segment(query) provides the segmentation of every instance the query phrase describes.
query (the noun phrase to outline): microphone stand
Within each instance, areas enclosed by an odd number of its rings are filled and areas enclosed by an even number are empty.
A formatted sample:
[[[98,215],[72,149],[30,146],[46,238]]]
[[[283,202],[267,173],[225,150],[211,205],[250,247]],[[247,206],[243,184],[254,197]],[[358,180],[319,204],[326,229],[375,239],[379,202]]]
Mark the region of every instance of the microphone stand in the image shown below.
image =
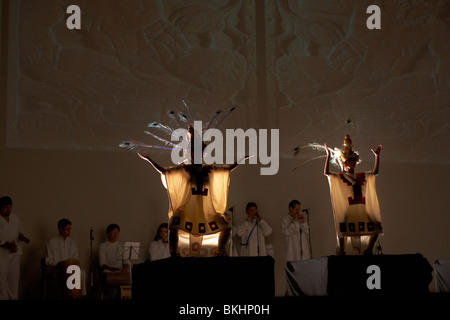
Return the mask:
[[[381,255],[379,254],[383,255],[382,249],[379,239],[377,239],[377,244],[378,244],[376,248],[377,249],[376,253],[377,252],[376,254]]]
[[[308,247],[309,245],[310,258],[312,258],[312,253],[311,238],[310,227],[310,223],[309,214],[310,210],[309,208],[307,209],[303,209],[302,212],[305,212],[307,215],[308,232]],[[300,228],[300,233],[302,233],[301,229]]]
[[[310,258],[311,260],[313,256],[312,255],[311,235],[310,228],[309,211],[311,209],[307,209],[306,214],[307,212],[307,219],[309,232],[308,233],[308,238],[310,253]]]
[[[302,262],[303,258],[303,252],[302,237],[302,230],[301,223],[299,223],[300,227],[300,231],[299,229],[300,233],[300,259]]]
[[[257,230],[257,251],[259,257],[260,255],[260,251],[259,236],[259,227],[258,218],[256,218]],[[258,214],[257,215],[258,217]]]
[[[90,233],[90,283],[92,288],[93,286],[93,248],[92,250],[94,237],[93,233],[93,229],[91,226]]]

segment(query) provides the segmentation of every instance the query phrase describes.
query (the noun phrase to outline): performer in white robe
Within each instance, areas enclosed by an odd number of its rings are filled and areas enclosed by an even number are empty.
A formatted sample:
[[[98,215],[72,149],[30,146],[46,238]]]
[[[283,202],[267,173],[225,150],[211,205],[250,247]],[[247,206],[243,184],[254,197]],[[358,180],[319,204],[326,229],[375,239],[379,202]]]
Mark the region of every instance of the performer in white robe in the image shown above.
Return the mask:
[[[260,214],[258,213],[256,204],[252,202],[249,202],[246,207],[247,220],[238,226],[236,230],[236,234],[241,238],[241,247],[240,256],[264,256],[268,255],[266,249],[265,237],[269,236],[272,232],[272,229],[266,221],[262,219]]]
[[[382,232],[381,217],[379,204],[376,191],[375,178],[379,171],[379,156],[381,149],[381,144],[376,150],[372,150],[375,156],[375,165],[372,172],[363,172],[355,173],[355,167],[360,161],[358,153],[352,150],[352,144],[350,136],[346,135],[344,142],[344,150],[334,149],[339,152],[338,160],[343,170],[343,173],[333,173],[329,171],[330,152],[326,145],[327,159],[325,164],[324,173],[328,178],[335,222],[335,225],[339,246],[337,254],[345,254],[346,239],[350,238],[354,253],[361,254],[362,249],[361,240],[367,243],[367,247],[363,254],[372,254],[374,245],[378,237]]]
[[[305,216],[301,214],[301,202],[294,200],[289,203],[289,214],[283,217],[281,221],[281,228],[285,245],[285,257],[286,261],[300,261],[302,260],[311,259],[311,249],[309,241],[309,226]]]
[[[18,216],[12,212],[12,201],[10,197],[1,197],[0,200],[0,300],[17,300],[19,295],[20,265],[20,260],[22,253],[21,240],[29,244],[29,240],[23,235],[24,229]]]

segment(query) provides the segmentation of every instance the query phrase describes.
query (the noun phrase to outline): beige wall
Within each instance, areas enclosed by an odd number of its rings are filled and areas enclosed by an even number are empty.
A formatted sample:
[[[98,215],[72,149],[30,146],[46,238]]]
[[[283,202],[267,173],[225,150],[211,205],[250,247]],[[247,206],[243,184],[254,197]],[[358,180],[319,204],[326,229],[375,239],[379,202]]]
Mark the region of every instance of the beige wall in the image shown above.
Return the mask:
[[[158,175],[151,166],[130,153],[47,151],[8,149],[2,147],[1,194],[9,194],[14,199],[14,211],[20,216],[31,243],[25,246],[22,261],[22,288],[25,297],[35,297],[39,292],[40,267],[39,259],[45,256],[45,246],[48,239],[57,233],[56,222],[63,216],[73,221],[72,236],[78,243],[82,268],[89,271],[90,244],[89,233],[91,225],[95,230],[94,252],[97,253],[98,246],[105,238],[104,228],[113,221],[121,226],[121,240],[139,241],[144,245],[148,245],[159,223],[165,220],[168,206],[167,197]],[[377,181],[385,235],[380,239],[384,254],[422,253],[432,265],[435,260],[450,257],[446,244],[450,242],[448,228],[450,221],[446,182],[450,176],[446,166],[382,163],[381,172]],[[274,245],[276,256],[276,295],[284,295],[284,246],[279,224],[281,216],[287,213],[287,203],[294,198],[302,201],[305,207],[311,208],[311,224],[313,257],[320,257],[334,254],[335,236],[327,181],[322,172],[322,161],[316,161],[292,173],[298,161],[282,161],[279,174],[275,176],[260,176],[257,165],[244,165],[232,172],[229,205],[236,205],[235,223],[243,222],[245,204],[249,201],[254,201],[258,204],[261,214],[273,228],[273,233],[267,240]]]

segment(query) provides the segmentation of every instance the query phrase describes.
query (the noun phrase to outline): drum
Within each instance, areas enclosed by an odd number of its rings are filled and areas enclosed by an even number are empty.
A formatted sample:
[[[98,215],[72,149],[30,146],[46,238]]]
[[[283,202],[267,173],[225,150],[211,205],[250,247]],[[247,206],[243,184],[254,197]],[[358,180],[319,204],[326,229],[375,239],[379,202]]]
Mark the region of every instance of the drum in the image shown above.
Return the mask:
[[[82,279],[81,270],[79,275],[80,277],[79,281],[81,285],[79,290],[75,288],[70,290],[67,285],[67,279],[73,275],[73,271],[68,273],[67,272],[68,266],[75,265],[79,267],[79,261],[75,259],[69,259],[59,262],[56,267],[57,273],[57,282],[59,297],[64,300],[77,300],[82,298],[82,287],[84,284]]]

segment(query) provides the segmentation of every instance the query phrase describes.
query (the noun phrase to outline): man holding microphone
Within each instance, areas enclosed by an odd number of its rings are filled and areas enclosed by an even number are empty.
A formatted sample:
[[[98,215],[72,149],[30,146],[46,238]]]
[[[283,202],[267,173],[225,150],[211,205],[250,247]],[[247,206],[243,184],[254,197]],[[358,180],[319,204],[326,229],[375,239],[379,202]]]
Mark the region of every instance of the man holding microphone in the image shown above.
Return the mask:
[[[309,225],[306,218],[301,212],[301,203],[297,200],[292,200],[289,204],[289,211],[288,215],[284,216],[281,221],[281,228],[285,244],[286,254],[286,261],[298,261],[311,259],[311,253],[309,241]]]
[[[241,239],[241,252],[240,256],[267,256],[265,241],[265,237],[269,236],[273,230],[266,221],[262,219],[258,211],[256,203],[252,202],[249,202],[246,207],[247,220],[243,223],[237,227],[236,233]]]

